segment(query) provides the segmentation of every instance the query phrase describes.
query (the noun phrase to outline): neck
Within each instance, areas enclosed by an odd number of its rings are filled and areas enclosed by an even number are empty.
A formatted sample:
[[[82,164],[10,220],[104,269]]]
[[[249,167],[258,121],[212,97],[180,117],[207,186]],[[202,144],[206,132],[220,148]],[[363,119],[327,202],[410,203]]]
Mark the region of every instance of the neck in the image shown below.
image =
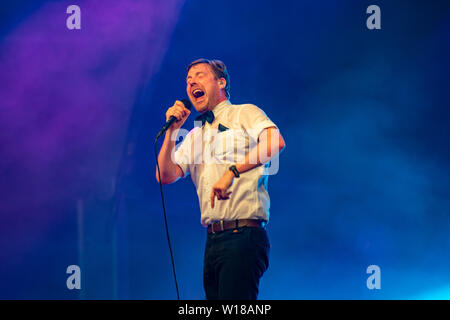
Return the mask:
[[[214,107],[210,109],[211,111],[215,109],[214,108],[222,102],[228,99],[224,96],[220,98],[217,102]]]

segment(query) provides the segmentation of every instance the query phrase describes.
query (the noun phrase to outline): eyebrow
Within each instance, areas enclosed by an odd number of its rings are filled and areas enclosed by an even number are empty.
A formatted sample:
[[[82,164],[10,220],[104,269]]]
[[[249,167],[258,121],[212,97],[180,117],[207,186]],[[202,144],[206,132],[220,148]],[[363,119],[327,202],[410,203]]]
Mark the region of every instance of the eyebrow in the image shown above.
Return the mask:
[[[205,72],[203,71],[198,71],[194,74],[197,75],[201,73],[205,74]],[[187,79],[192,78],[192,76],[187,76],[186,80],[189,80]]]

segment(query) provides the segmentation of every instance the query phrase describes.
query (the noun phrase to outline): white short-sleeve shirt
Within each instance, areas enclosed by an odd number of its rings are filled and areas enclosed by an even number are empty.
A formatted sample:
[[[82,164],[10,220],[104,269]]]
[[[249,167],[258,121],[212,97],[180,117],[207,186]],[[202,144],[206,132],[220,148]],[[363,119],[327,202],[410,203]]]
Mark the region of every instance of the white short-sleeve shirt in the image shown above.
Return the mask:
[[[233,191],[228,200],[216,200],[214,208],[211,208],[210,197],[213,185],[219,180],[230,166],[244,159],[245,155],[256,145],[260,134],[264,129],[276,126],[259,107],[251,104],[234,105],[226,100],[217,105],[213,110],[214,120],[211,124],[207,122],[202,126],[200,125],[191,130],[177,147],[173,155],[173,161],[183,170],[183,178],[190,174],[197,191],[201,212],[201,224],[205,226],[221,220],[226,221],[240,219],[260,219],[269,220],[269,214],[270,200],[268,192],[268,176],[264,166],[259,166],[241,174],[239,178],[235,178],[229,191]]]

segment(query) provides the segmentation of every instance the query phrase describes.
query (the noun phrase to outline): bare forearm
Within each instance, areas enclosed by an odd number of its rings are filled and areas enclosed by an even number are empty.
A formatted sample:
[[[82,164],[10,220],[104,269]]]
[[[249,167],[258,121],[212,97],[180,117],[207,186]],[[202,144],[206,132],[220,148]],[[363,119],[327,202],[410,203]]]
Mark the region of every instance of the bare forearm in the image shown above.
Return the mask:
[[[160,170],[161,180],[163,184],[171,183],[171,182],[175,181],[178,177],[177,173],[178,167],[172,160],[172,152],[175,147],[175,141],[171,137],[172,133],[173,135],[173,130],[167,130],[161,149],[158,156],[158,162]],[[156,178],[159,182],[158,168],[156,168]]]
[[[243,173],[268,162],[282,151],[285,147],[285,143],[281,135],[276,128],[268,128],[263,131],[260,136],[258,144],[247,153],[245,157],[243,162],[236,164],[236,168],[239,173]]]

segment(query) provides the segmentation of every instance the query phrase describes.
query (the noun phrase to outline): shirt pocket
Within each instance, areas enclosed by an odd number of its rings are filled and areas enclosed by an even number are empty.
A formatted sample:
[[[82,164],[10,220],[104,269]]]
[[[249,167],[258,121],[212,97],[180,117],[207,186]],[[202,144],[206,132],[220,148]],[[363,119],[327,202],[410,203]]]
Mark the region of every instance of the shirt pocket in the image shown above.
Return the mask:
[[[229,129],[229,130],[218,132],[214,140],[213,145],[213,157],[220,163],[236,163],[243,160],[245,156],[248,152],[248,137],[243,130],[237,129]]]

